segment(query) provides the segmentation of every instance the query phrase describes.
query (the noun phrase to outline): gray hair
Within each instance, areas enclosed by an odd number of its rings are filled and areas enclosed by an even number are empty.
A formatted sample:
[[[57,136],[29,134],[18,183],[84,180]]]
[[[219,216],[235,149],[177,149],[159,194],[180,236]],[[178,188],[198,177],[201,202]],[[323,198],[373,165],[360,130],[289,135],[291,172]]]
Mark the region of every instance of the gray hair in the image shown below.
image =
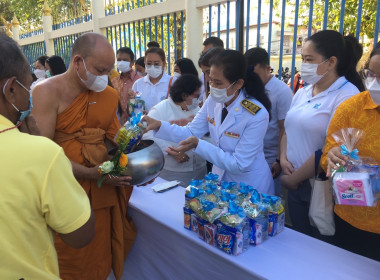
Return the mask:
[[[30,73],[29,65],[27,61],[18,44],[12,39],[5,34],[0,32],[0,79],[11,78],[9,77],[16,76],[18,80],[23,81],[26,75]]]

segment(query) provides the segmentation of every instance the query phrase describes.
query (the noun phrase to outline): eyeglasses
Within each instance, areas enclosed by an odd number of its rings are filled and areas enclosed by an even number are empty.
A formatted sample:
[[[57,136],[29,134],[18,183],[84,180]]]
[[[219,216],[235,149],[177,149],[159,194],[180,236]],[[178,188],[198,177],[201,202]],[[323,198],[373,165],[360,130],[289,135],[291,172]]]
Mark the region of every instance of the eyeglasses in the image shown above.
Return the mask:
[[[376,74],[371,71],[372,70],[367,69],[363,69],[362,72],[364,79],[369,79],[374,80],[372,79],[376,78],[378,83],[380,83],[380,74]]]

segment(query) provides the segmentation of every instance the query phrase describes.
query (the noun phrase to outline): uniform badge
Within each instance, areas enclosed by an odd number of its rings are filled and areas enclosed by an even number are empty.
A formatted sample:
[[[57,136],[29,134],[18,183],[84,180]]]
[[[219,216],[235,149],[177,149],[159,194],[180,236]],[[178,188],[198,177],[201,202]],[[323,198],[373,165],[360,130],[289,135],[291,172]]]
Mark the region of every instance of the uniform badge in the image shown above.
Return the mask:
[[[226,131],[225,130],[224,135],[234,138],[238,138],[241,136],[239,134],[231,132]]]
[[[255,104],[249,100],[247,99],[245,99],[241,101],[241,106],[252,114],[254,115],[261,110],[261,107]]]
[[[215,127],[215,122],[214,118],[210,118],[208,115],[206,120],[208,120],[206,121],[214,125]]]

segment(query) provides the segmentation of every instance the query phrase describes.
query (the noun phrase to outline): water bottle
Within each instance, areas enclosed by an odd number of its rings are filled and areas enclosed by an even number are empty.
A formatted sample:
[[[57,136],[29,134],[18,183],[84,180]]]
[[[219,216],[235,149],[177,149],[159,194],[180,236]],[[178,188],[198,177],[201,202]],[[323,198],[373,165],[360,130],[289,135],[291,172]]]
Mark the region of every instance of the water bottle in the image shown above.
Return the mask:
[[[145,112],[145,102],[141,99],[141,95],[138,91],[136,94],[136,99],[134,105],[134,112],[137,116],[138,113],[143,113],[144,110]]]
[[[244,252],[249,249],[250,243],[250,229],[248,219],[245,219],[243,223],[242,231],[243,235],[243,252]]]

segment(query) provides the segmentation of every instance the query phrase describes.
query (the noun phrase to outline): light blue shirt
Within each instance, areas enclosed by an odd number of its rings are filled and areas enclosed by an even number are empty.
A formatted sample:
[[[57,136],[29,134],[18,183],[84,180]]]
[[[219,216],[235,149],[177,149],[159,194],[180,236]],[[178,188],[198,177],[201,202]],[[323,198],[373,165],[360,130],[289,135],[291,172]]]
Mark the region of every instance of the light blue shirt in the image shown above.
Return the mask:
[[[261,103],[251,97],[249,100],[262,108],[254,115],[242,107],[241,103],[245,98],[245,92],[241,91],[238,97],[233,103],[228,106],[228,113],[223,123],[221,125],[221,113],[224,105],[220,103],[216,103],[212,98],[207,98],[203,106],[191,123],[184,127],[180,127],[175,125],[171,125],[167,122],[162,122],[161,128],[156,132],[155,137],[175,142],[179,142],[186,139],[191,136],[195,136],[199,138],[209,132],[213,143],[212,144],[200,139],[197,147],[194,152],[214,164],[213,168],[213,172],[219,175],[219,178],[224,181],[233,181],[238,183],[242,182],[251,185],[261,192],[269,194],[274,194],[274,184],[270,170],[266,162],[263,150],[263,141],[268,125],[269,119],[269,115],[265,108]]]

